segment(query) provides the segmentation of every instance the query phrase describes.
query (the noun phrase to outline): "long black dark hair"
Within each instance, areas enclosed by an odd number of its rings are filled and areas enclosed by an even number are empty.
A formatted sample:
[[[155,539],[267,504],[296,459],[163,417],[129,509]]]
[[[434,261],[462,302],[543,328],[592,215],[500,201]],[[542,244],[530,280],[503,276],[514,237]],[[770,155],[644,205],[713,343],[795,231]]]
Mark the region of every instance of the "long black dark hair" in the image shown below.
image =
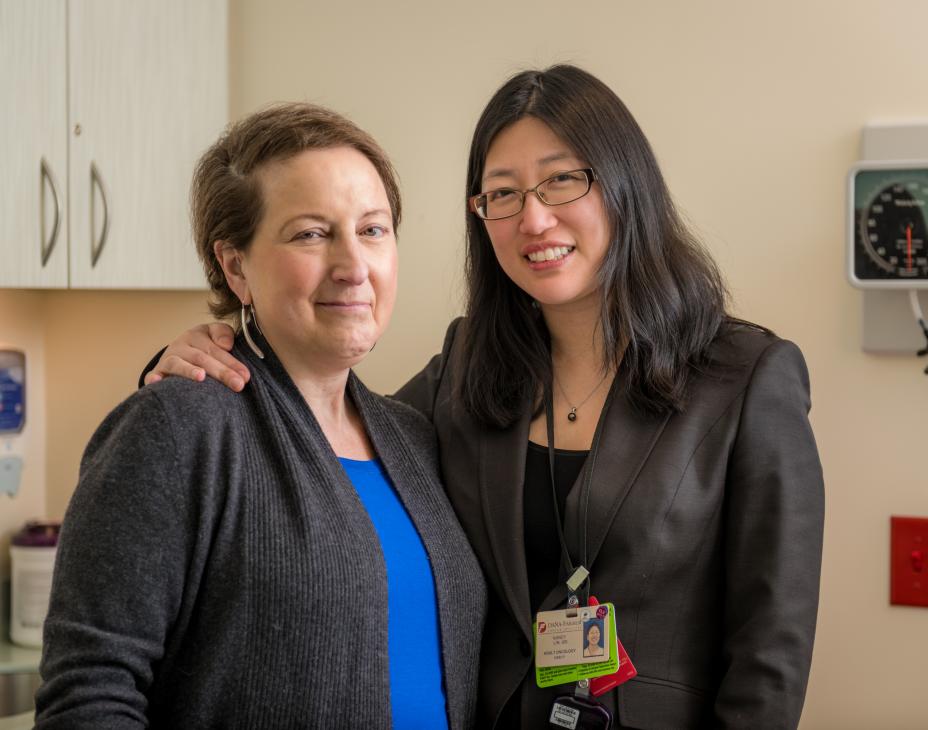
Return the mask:
[[[493,95],[477,123],[470,150],[467,178],[467,196],[479,193],[488,150],[497,133],[528,115],[542,121],[596,172],[610,226],[611,242],[599,274],[602,294],[601,323],[604,347],[604,369],[620,366],[621,381],[633,405],[643,412],[663,413],[684,408],[687,381],[693,367],[700,367],[726,315],[726,289],[718,268],[678,215],[649,143],[628,109],[610,88],[589,73],[570,65],[556,65],[544,70],[523,71],[510,79]],[[468,210],[466,264],[467,302],[463,372],[458,391],[468,412],[484,423],[504,428],[518,419],[529,400],[537,405],[541,386],[551,382],[550,342],[546,328],[529,295],[516,286],[498,265],[484,222]]]

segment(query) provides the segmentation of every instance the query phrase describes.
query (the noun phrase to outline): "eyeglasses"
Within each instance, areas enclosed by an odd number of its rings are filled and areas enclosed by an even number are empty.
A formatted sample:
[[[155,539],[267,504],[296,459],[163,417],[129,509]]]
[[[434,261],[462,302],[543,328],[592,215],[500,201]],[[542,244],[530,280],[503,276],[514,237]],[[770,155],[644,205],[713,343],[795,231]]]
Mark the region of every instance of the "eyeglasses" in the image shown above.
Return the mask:
[[[569,203],[583,197],[589,192],[596,177],[592,168],[559,172],[542,181],[532,188],[521,190],[510,188],[500,188],[475,195],[468,199],[472,211],[483,220],[496,220],[511,217],[521,212],[524,206],[525,196],[529,193],[535,193],[539,200],[546,205],[553,206]]]

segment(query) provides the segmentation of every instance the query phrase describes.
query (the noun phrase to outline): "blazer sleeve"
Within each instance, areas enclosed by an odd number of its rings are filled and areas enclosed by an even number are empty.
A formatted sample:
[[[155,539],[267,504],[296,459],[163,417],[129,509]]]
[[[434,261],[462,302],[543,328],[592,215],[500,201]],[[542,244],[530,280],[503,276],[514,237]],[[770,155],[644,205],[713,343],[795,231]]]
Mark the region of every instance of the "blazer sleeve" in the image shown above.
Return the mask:
[[[718,728],[796,728],[799,722],[810,668],[818,604],[824,511],[824,490],[822,470],[808,416],[810,405],[808,372],[798,347],[780,339],[761,353],[745,393],[739,429],[731,454],[726,491],[724,634],[722,679],[715,707]]]
[[[451,359],[456,335],[464,318],[460,317],[452,321],[447,329],[441,353],[432,357],[428,364],[395,393],[392,397],[413,407],[426,416],[430,422],[434,421],[434,410],[440,387],[447,372],[449,363]]]
[[[138,379],[137,387],[141,390],[145,385],[144,379],[148,373],[155,369],[161,357],[168,347],[166,346],[159,350],[150,360],[143,369]]]
[[[80,480],[65,516],[58,550],[49,611],[45,625],[41,672],[43,683],[36,695],[36,727],[40,730],[63,728],[147,728],[148,692],[153,685],[154,667],[162,657],[169,630],[181,604],[189,543],[189,486],[177,485],[173,431],[155,394],[148,388],[134,395],[110,414],[91,439],[82,461]]]

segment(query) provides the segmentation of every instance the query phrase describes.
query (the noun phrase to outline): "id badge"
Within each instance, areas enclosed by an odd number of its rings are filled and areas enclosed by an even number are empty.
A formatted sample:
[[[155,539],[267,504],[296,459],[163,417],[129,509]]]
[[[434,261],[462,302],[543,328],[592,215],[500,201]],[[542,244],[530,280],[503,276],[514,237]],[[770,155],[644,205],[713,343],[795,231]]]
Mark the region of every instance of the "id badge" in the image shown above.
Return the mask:
[[[549,728],[566,728],[570,730],[610,730],[612,723],[611,713],[599,703],[577,696],[564,695],[556,698],[552,706],[548,722]]]
[[[546,687],[613,674],[619,670],[620,662],[617,644],[615,612],[613,604],[608,603],[567,610],[539,612],[534,626],[536,682],[539,687]]]

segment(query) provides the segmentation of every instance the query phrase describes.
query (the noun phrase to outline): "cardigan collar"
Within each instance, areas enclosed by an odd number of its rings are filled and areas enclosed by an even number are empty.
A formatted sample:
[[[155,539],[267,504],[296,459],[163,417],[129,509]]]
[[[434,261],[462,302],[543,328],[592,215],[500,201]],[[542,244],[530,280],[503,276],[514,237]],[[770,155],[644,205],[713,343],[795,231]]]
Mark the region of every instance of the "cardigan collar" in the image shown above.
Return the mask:
[[[461,599],[454,592],[454,584],[461,569],[468,565],[483,587],[479,567],[461,530],[449,530],[447,521],[455,519],[435,471],[430,471],[425,455],[411,448],[409,440],[389,412],[384,399],[369,391],[353,371],[349,371],[346,390],[359,413],[367,435],[419,534],[430,560],[434,577],[442,636],[455,637],[460,634],[459,621],[474,620],[474,616],[459,616]],[[265,392],[297,431],[306,431],[306,448],[315,454],[327,477],[354,491],[351,483],[303,396],[265,338],[252,327],[253,339],[265,355],[260,359],[239,333],[232,353],[247,365],[253,375],[249,385]],[[446,678],[456,676],[463,670],[455,664],[460,658],[454,648],[461,649],[450,637],[443,645],[442,660]],[[455,720],[464,700],[457,682],[446,681],[451,727],[459,726],[460,722]]]

